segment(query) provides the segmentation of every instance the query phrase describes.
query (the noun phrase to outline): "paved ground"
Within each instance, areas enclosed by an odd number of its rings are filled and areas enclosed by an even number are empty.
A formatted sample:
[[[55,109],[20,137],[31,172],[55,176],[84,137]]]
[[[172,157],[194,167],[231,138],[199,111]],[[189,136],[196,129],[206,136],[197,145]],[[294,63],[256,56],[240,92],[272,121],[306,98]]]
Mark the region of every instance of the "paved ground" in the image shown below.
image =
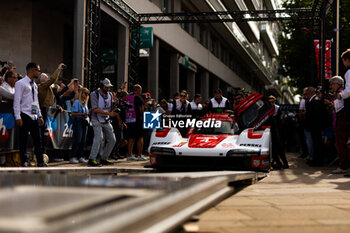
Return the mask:
[[[299,233],[315,232],[319,233],[326,232],[350,232],[350,179],[342,176],[330,174],[334,167],[330,168],[311,168],[305,164],[302,159],[297,158],[297,155],[289,154],[291,168],[286,170],[278,171],[273,171],[265,178],[256,184],[248,187],[202,214],[199,221],[194,223],[189,223],[185,225],[185,232],[267,232],[271,233],[276,232],[286,232]]]
[[[102,167],[107,167],[126,168],[144,168],[144,166],[149,165],[151,165],[150,164],[149,160],[145,161],[128,161],[125,159],[122,159],[118,160],[109,160],[114,163],[113,165],[105,166]],[[66,161],[62,162],[52,162],[48,164],[50,168],[51,167],[86,167],[89,165],[85,164],[70,164],[69,161]]]

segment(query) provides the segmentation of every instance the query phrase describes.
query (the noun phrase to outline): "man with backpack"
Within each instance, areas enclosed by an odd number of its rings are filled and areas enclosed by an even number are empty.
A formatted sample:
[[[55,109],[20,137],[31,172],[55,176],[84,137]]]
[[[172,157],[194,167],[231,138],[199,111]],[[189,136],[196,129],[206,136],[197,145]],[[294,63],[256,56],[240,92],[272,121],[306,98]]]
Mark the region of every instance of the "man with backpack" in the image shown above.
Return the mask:
[[[114,117],[118,114],[114,112],[112,107],[113,97],[109,90],[112,85],[109,79],[105,78],[101,83],[100,88],[90,94],[91,112],[91,122],[94,132],[94,136],[91,151],[89,158],[88,165],[94,167],[104,165],[112,165],[113,163],[108,160],[108,158],[112,151],[116,141],[112,125],[109,118]],[[101,148],[102,147],[103,154],[101,155],[101,159],[99,163],[96,160],[97,155]]]

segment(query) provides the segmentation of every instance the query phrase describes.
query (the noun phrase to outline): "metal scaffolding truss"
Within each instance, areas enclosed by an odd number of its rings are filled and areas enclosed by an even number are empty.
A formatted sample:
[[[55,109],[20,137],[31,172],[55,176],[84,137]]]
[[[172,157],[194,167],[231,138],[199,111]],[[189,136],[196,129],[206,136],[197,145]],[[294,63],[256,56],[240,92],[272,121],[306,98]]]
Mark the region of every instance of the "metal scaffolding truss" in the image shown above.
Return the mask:
[[[103,0],[103,2],[104,2],[120,15],[127,20],[132,23],[137,23],[138,18],[138,14],[129,6],[123,1],[121,0]]]
[[[158,24],[181,23],[207,23],[230,22],[237,22],[260,21],[270,21],[293,20],[312,20],[319,17],[319,13],[315,15],[313,9],[305,8],[297,8],[293,9],[285,9],[269,10],[227,11],[198,12],[190,12],[168,13],[148,13],[138,14],[138,24]]]
[[[197,12],[158,13],[146,13],[138,14],[128,5],[122,0],[87,0],[87,28],[85,62],[85,78],[88,87],[93,88],[97,86],[100,74],[100,23],[101,18],[100,13],[100,2],[104,2],[112,9],[124,18],[130,23],[129,82],[137,82],[138,78],[139,48],[140,38],[138,29],[143,25],[148,24],[194,23],[211,23],[234,22],[263,21],[305,20],[311,22],[314,30],[320,26],[321,22],[325,17],[325,9],[330,0],[314,0],[313,7],[309,8],[282,9],[270,10],[225,11]],[[325,53],[321,52],[321,56]]]
[[[100,23],[101,19],[100,8],[100,0],[89,0],[87,6],[86,23],[87,21],[86,39],[87,41],[85,51],[85,76],[86,86],[90,89],[96,88],[98,85],[99,76],[100,72]]]

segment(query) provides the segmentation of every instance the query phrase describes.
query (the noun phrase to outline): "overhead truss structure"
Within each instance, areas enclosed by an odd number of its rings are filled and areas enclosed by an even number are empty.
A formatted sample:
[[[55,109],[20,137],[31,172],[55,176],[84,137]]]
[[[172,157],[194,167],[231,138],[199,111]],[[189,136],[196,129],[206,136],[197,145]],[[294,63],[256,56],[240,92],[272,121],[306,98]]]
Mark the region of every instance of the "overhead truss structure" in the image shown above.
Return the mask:
[[[306,20],[312,22],[313,27],[317,27],[319,23],[325,17],[324,10],[326,3],[330,0],[315,0],[312,8],[279,9],[275,10],[222,11],[202,12],[189,12],[167,13],[146,13],[138,14],[122,0],[87,0],[88,4],[87,11],[87,39],[85,61],[85,79],[89,88],[97,87],[100,68],[100,8],[100,2],[102,1],[127,20],[131,24],[130,29],[130,38],[129,75],[129,82],[136,82],[138,78],[139,29],[144,24],[160,24],[183,23],[211,23],[234,22],[263,21]],[[136,41],[135,45],[132,43],[135,38],[131,35],[136,32]]]
[[[209,23],[232,22],[237,22],[260,21],[270,21],[293,20],[312,20],[318,17],[318,14],[315,15],[313,9],[305,8],[297,8],[293,9],[264,10],[232,11],[224,11],[202,12],[191,12],[169,13],[150,13],[138,14],[138,24],[158,24],[181,23]]]

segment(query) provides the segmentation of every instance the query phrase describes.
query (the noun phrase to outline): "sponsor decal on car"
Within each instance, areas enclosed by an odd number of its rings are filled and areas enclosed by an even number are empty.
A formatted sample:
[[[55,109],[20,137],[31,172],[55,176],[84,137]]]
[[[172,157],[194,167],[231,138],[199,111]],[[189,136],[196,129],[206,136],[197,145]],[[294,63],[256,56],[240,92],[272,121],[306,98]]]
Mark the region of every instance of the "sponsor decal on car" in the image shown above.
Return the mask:
[[[262,165],[266,165],[270,163],[270,161],[268,160],[263,160],[262,163]]]
[[[259,167],[260,165],[260,160],[253,160],[253,167]]]
[[[172,146],[174,147],[181,147],[187,143],[185,142],[180,142],[179,144],[175,145]]]
[[[152,143],[152,145],[167,145],[171,143],[169,142],[156,142]]]

